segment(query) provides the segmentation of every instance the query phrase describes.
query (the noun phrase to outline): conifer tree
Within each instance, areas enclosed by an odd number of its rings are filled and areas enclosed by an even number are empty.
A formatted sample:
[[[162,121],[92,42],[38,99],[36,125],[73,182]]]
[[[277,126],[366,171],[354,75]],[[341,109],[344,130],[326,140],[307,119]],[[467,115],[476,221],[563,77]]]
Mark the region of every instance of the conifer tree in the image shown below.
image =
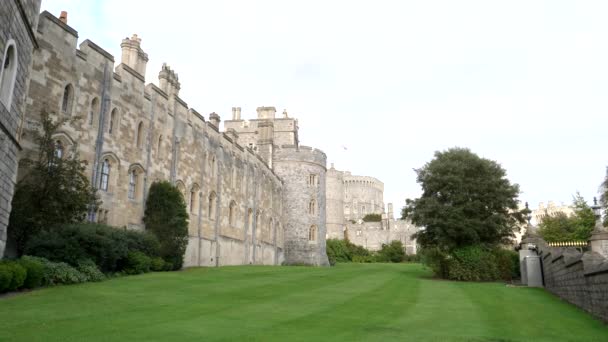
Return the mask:
[[[180,191],[170,183],[166,181],[152,183],[147,199],[144,220],[146,225],[146,229],[154,233],[160,241],[161,245],[160,253],[164,260],[172,265],[174,270],[182,268],[184,256],[188,241],[188,215],[184,199]]]

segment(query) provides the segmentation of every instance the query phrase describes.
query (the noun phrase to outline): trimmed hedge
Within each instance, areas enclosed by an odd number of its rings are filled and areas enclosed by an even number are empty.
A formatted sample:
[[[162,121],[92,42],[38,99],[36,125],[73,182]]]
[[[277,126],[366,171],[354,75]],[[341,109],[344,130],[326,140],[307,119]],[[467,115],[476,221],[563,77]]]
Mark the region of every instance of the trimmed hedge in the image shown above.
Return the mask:
[[[441,250],[437,248],[430,248],[423,251],[423,263],[430,267],[436,276],[446,279],[465,281],[495,281],[500,280],[509,281],[519,277],[519,260],[516,252],[495,247],[491,248],[480,246],[469,246],[453,250],[450,252]]]
[[[5,264],[0,264],[0,293],[5,292],[7,291],[11,283],[13,275],[13,271],[11,267]]]
[[[44,267],[43,263],[38,260],[25,256],[18,260],[18,261],[26,270],[27,275],[24,282],[23,287],[29,289],[36,288],[42,286],[43,282],[44,272]]]
[[[105,275],[101,272],[93,261],[89,259],[79,261],[78,265],[77,270],[81,273],[86,277],[86,281],[91,282],[97,282],[102,281],[106,279]]]
[[[150,257],[156,257],[160,255],[160,244],[154,235],[147,232],[129,231],[99,224],[77,224],[63,226],[42,232],[31,238],[26,247],[26,254],[42,257],[55,262],[64,262],[77,268],[80,261],[88,259],[92,260],[102,272],[106,273],[123,271],[127,266],[129,252],[138,251]]]
[[[137,252],[129,252],[127,260],[127,266],[124,271],[128,274],[138,274],[145,273],[149,272],[153,260],[143,253],[135,251]]]
[[[326,242],[326,249],[330,265],[334,265],[338,262],[372,263],[375,262],[390,262],[397,263],[407,261],[419,261],[419,256],[407,256],[404,251],[404,246],[400,241],[396,240],[391,241],[389,244],[383,244],[381,250],[373,252],[361,246],[356,245],[347,240],[333,239],[328,239]]]

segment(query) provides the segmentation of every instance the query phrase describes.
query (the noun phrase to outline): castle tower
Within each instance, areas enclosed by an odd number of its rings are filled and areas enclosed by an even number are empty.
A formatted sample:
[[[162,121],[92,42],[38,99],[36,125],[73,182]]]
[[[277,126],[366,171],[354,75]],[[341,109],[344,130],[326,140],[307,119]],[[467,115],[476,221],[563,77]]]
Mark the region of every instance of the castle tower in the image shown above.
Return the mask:
[[[326,250],[326,157],[324,152],[304,146],[284,145],[273,150],[273,157],[274,171],[283,181],[283,212],[285,223],[285,263],[290,264],[304,264],[322,266],[329,266]]]
[[[137,72],[138,73],[143,76],[145,76],[147,61],[148,63],[148,56],[141,48],[141,39],[135,34],[130,38],[124,38],[121,44],[122,53],[122,57],[121,62]]]
[[[267,164],[272,168],[272,158],[274,138],[274,122],[271,120],[264,120],[258,123],[258,138],[257,143],[258,153]]]
[[[327,170],[326,177],[326,221],[328,238],[340,239],[344,238],[344,188],[344,181],[343,172],[336,170],[332,164],[330,169]]]

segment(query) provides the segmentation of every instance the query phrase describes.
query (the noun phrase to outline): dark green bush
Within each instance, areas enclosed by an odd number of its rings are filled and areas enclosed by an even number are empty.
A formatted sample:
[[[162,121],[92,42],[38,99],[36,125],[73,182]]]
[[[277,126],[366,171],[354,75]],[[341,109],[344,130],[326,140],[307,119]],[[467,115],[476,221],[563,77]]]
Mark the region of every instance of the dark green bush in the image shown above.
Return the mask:
[[[160,257],[156,257],[152,259],[151,258],[150,270],[156,272],[165,271],[167,267],[168,267],[166,262],[161,258]]]
[[[408,262],[419,263],[421,260],[420,254],[415,254],[409,255],[405,254],[403,260],[404,262]]]
[[[376,257],[377,262],[390,262],[397,263],[402,262],[405,256],[404,248],[402,242],[397,240],[393,240],[388,244],[382,244],[381,250],[377,252]]]
[[[12,280],[13,274],[12,268],[6,264],[0,263],[0,293],[6,292],[8,290]]]
[[[127,265],[125,269],[125,273],[130,274],[138,274],[145,273],[149,272],[151,267],[152,261],[148,256],[141,252],[129,252],[127,260]]]
[[[9,268],[12,273],[11,281],[5,291],[14,291],[22,287],[27,276],[27,270],[17,262],[10,260],[3,260],[1,263]]]
[[[77,268],[80,260],[91,259],[102,272],[115,272],[123,270],[127,264],[127,259],[129,251],[139,251],[153,257],[159,256],[159,242],[155,236],[146,232],[128,231],[98,224],[77,224],[62,226],[49,231],[44,231],[31,238],[26,247],[26,253],[58,262],[65,262]]]
[[[29,289],[36,288],[42,286],[43,282],[44,272],[44,267],[43,263],[36,259],[32,258],[28,256],[24,256],[17,261],[27,270],[27,275],[25,279],[23,287]]]
[[[355,255],[354,257],[353,255],[352,262],[355,263],[372,263],[377,262],[376,257],[373,255]]]
[[[449,275],[449,269],[451,258],[447,252],[437,247],[429,247],[423,249],[419,251],[421,262],[425,265],[431,269],[435,276],[446,279],[448,279]]]
[[[329,261],[332,266],[339,262],[347,262],[351,261],[351,257],[347,245],[346,246],[347,241],[343,240],[333,239],[326,239],[326,248],[327,254]]]
[[[360,260],[369,260],[372,253],[363,247],[354,244],[347,240],[332,239],[328,239],[326,242],[326,248],[329,261],[331,265],[333,265],[338,262],[353,262],[355,258],[361,262]],[[373,262],[371,261],[364,261],[367,262]]]
[[[498,248],[493,251],[497,263],[497,267],[500,279],[507,281],[520,278],[519,257],[518,253],[512,250]]]
[[[71,266],[63,262],[53,262],[45,258],[33,256],[25,256],[24,258],[38,262],[43,265],[43,274],[42,285],[50,285],[69,284],[86,282],[86,276]]]
[[[449,271],[449,279],[468,281],[490,281],[500,279],[499,275],[498,266],[493,251],[487,249],[479,246],[471,246],[454,250],[451,254],[453,258],[451,261]]]
[[[442,251],[437,248],[428,248],[423,251],[422,256],[423,263],[431,268],[436,276],[446,279],[468,281],[490,281],[503,280],[508,281],[519,277],[519,260],[516,252],[497,248],[487,248],[480,246],[470,246],[456,249],[450,252]]]
[[[80,272],[76,269],[66,263],[62,262],[57,263],[53,262],[48,262],[45,266],[45,277],[47,284],[51,285],[68,284],[72,284],[86,282],[87,279],[85,275]]]
[[[85,259],[78,262],[77,270],[81,273],[86,277],[86,281],[97,282],[105,280],[105,276],[99,269],[93,261],[89,259]]]
[[[381,222],[382,218],[382,215],[380,214],[368,214],[364,216],[362,220],[365,222]]]

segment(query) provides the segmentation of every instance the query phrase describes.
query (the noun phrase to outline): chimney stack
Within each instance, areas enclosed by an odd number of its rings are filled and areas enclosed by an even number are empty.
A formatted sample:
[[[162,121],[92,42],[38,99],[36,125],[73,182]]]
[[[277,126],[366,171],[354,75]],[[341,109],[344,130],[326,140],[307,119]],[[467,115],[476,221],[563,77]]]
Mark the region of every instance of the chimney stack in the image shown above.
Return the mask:
[[[59,17],[59,20],[65,24],[67,25],[67,18],[68,14],[67,11],[61,11],[61,13]]]

